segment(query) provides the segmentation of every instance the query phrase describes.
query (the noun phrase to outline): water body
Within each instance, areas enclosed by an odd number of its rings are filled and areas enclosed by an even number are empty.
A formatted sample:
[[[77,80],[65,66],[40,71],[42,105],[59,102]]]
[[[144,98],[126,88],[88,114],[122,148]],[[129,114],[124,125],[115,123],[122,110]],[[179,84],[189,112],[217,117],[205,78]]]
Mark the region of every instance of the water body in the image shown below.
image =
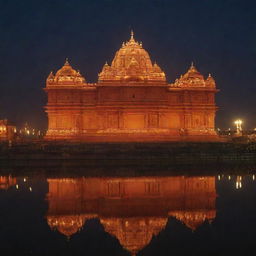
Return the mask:
[[[39,170],[17,175],[12,172],[0,174],[0,251],[5,255],[131,255],[255,255],[256,205],[256,177],[251,169],[248,173],[232,175],[217,173],[213,175],[199,176],[192,173],[188,176],[175,174],[162,176],[155,174],[143,172],[143,175],[124,175],[94,176],[85,174],[71,175],[64,172],[50,175],[48,171]]]

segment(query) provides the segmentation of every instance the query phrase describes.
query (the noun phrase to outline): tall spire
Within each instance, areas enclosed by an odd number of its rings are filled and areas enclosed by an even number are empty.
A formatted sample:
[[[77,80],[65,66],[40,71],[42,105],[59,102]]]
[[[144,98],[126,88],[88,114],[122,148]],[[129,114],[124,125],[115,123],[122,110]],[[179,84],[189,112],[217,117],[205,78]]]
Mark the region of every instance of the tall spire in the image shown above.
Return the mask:
[[[192,60],[191,65],[189,69],[189,71],[197,72],[197,70],[195,66],[193,61]]]
[[[66,66],[70,65],[68,59],[69,58],[66,58],[64,66],[65,65]]]
[[[131,39],[134,39],[134,33],[132,29],[131,32]]]
[[[132,29],[131,31],[131,35],[130,42],[135,42],[134,37],[134,33]]]

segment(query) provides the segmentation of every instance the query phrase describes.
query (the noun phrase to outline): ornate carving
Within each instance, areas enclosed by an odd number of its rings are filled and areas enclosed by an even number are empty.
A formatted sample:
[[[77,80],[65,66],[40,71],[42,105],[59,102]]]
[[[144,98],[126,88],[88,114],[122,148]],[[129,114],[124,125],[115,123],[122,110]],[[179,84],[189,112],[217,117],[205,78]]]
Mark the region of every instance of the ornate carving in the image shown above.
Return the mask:
[[[46,84],[47,87],[52,86],[67,85],[71,85],[75,86],[80,85],[85,85],[86,83],[85,78],[81,75],[79,71],[74,70],[69,63],[67,59],[66,60],[66,61],[62,68],[57,71],[56,75],[54,75],[52,71],[50,73],[47,79]]]
[[[83,226],[85,222],[85,218],[83,216],[77,215],[65,215],[63,216],[48,216],[47,219],[48,224],[53,230],[57,229],[60,233],[68,237],[69,237],[78,232]]]
[[[205,80],[203,76],[196,68],[193,63],[192,63],[190,67],[187,72],[183,75],[181,75],[179,79],[176,79],[174,83],[170,85],[173,87],[210,87],[215,88],[215,82],[213,78],[212,78],[210,74],[206,80]]]
[[[205,84],[207,87],[216,88],[215,80],[214,79],[211,75],[210,73],[205,81]]]
[[[122,46],[119,51],[117,51],[115,56],[110,67],[107,63],[103,66],[102,72],[99,75],[99,83],[110,82],[144,82],[142,83],[150,82],[165,83],[166,81],[165,74],[157,64],[152,65],[149,55],[142,47],[142,44],[135,41],[132,31],[130,40],[127,42],[122,44]]]

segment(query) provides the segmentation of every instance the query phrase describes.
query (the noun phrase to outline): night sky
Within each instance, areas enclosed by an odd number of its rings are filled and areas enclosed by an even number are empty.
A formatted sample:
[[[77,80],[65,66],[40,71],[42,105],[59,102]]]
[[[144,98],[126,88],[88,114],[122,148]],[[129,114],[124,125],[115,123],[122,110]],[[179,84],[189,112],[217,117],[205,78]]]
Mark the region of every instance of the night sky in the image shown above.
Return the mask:
[[[96,82],[98,74],[106,60],[110,63],[116,51],[120,48],[123,41],[129,40],[130,30],[134,30],[136,40],[143,42],[143,46],[150,54],[152,61],[156,61],[166,74],[168,81],[172,82],[181,74],[186,72],[192,60],[201,73],[206,77],[210,72],[215,79],[220,91],[217,96],[218,110],[216,127],[223,128],[232,127],[234,119],[239,118],[243,119],[247,128],[256,128],[256,2],[243,0],[68,0],[26,0],[0,1],[0,119],[6,118],[20,126],[26,122],[37,128],[46,128],[47,120],[43,107],[46,103],[46,96],[43,89],[47,77],[51,70],[56,71],[63,65],[67,56],[73,68],[80,70],[88,82]]]

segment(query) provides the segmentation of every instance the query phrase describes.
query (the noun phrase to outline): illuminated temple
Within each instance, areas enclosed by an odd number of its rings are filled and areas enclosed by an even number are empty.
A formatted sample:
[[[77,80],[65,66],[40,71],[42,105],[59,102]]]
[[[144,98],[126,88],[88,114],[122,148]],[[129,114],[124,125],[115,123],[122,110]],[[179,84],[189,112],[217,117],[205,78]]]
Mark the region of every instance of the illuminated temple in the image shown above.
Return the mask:
[[[205,79],[192,64],[186,73],[182,75],[172,83],[168,83],[164,72],[156,63],[152,64],[150,57],[146,50],[135,40],[132,31],[130,40],[122,44],[121,48],[117,51],[110,66],[107,62],[99,74],[97,83],[92,84],[87,82],[84,76],[78,71],[72,68],[67,59],[62,68],[55,75],[52,71],[47,79],[45,90],[48,96],[46,110],[48,117],[48,129],[45,139],[52,140],[74,140],[97,141],[177,141],[181,140],[208,141],[217,139],[214,122],[216,109],[215,99],[216,88],[214,78],[210,75]]]
[[[86,229],[86,221],[93,218],[98,218],[103,226],[106,232],[118,239],[123,248],[127,250],[133,255],[137,254],[141,250],[149,244],[153,237],[159,234],[165,227],[170,217],[175,218],[182,223],[188,228],[194,231],[206,221],[212,222],[216,215],[215,201],[216,200],[215,177],[190,177],[180,176],[178,177],[148,177],[126,178],[88,178],[48,179],[49,191],[47,197],[49,208],[48,206],[47,221],[49,226],[53,229],[68,237],[75,234],[84,227]]]
[[[6,190],[10,188],[11,187],[16,185],[16,178],[14,178],[10,176],[0,176],[0,189]]]

